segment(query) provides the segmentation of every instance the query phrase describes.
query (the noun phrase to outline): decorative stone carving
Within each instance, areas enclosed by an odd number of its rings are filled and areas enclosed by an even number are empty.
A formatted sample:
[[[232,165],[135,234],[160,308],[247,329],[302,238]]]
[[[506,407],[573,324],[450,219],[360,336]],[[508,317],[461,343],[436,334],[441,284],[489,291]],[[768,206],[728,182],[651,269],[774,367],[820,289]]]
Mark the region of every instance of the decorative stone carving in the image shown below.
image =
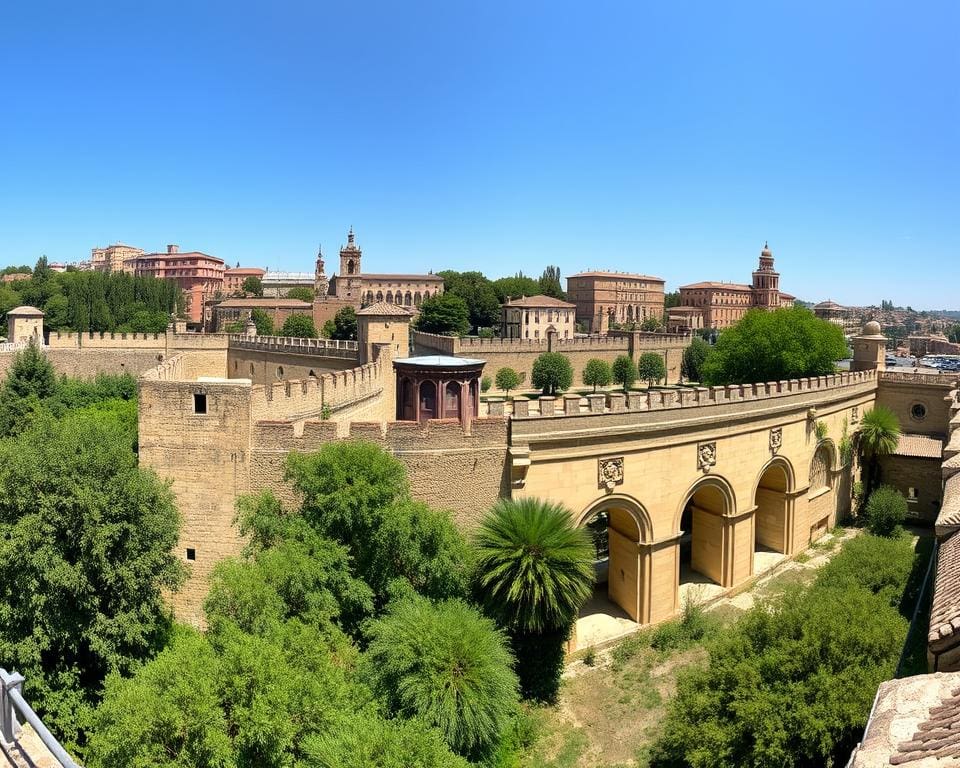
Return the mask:
[[[858,423],[859,419],[859,406],[853,406],[851,410],[851,423]]]
[[[780,427],[770,429],[769,440],[769,448],[773,454],[777,454],[782,445],[782,428]]]
[[[698,443],[698,468],[705,472],[709,471],[709,468],[715,465],[717,455],[716,442]]]
[[[598,461],[598,482],[600,487],[610,491],[617,485],[622,484],[624,480],[624,461],[623,457],[616,457],[614,458],[600,458]]]

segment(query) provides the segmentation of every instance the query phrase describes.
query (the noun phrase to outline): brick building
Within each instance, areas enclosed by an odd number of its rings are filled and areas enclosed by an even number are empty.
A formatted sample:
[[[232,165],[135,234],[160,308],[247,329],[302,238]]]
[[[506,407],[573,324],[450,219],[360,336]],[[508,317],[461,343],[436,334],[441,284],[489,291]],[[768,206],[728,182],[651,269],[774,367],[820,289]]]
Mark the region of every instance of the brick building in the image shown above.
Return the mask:
[[[675,315],[685,313],[702,328],[725,328],[735,324],[751,309],[758,308],[769,310],[792,306],[795,297],[779,290],[779,274],[774,268],[774,256],[766,243],[761,252],[758,269],[753,272],[751,285],[710,281],[694,283],[680,287],[680,306],[671,310]],[[698,310],[703,321],[696,318],[689,310]]]
[[[640,323],[651,317],[662,318],[664,314],[664,282],[662,278],[645,275],[614,272],[590,271],[572,275],[567,278],[567,298],[576,305],[576,321],[583,324],[584,329],[592,333],[606,332],[610,322],[623,324],[635,322]]]

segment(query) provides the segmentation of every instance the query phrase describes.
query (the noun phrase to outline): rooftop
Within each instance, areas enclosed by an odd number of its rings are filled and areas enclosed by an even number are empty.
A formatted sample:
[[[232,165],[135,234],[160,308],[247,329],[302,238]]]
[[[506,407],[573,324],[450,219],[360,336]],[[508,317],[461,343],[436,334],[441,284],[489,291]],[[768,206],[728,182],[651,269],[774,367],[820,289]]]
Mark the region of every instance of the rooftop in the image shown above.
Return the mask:
[[[13,316],[34,317],[45,317],[44,313],[40,310],[32,306],[22,305],[8,311],[6,316],[15,315]]]
[[[538,296],[523,297],[505,302],[504,306],[525,307],[542,308],[540,307],[553,308],[575,309],[576,305],[556,298],[543,295],[536,295]]]
[[[411,311],[402,306],[388,303],[384,301],[379,301],[364,308],[357,311],[356,315],[374,316],[410,317]]]
[[[952,648],[958,643],[958,630],[960,630],[960,534],[954,533],[941,542],[937,559],[933,598],[931,608],[928,635],[928,644],[931,651],[938,652]]]
[[[924,435],[901,433],[896,449],[893,451],[893,455],[909,457],[940,459],[942,455],[943,441],[937,438]]]
[[[486,361],[479,359],[464,358],[441,355],[431,355],[397,359],[393,361],[394,365],[407,367],[428,368],[465,368],[485,365]]]
[[[622,279],[650,281],[664,283],[664,279],[658,277],[640,274],[608,271],[587,271],[568,276],[567,279],[575,278],[594,277],[600,277]]]
[[[741,291],[751,291],[752,287],[750,285],[738,283],[731,283],[719,281],[704,281],[681,286],[679,290],[716,288],[721,289]]]
[[[362,273],[358,276],[363,279],[384,280],[410,280],[434,282],[443,282],[443,277],[435,274],[394,274],[372,273]]]

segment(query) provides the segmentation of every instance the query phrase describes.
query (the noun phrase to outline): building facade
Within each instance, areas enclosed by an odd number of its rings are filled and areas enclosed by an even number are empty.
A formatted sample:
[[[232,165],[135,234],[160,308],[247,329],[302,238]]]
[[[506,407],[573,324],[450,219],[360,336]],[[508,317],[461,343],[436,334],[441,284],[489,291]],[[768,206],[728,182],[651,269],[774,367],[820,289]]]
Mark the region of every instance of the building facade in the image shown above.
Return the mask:
[[[136,271],[137,259],[145,254],[144,250],[139,248],[120,243],[116,243],[103,248],[92,248],[90,262],[93,270],[103,272],[126,272],[132,274]]]
[[[223,289],[224,293],[231,294],[242,292],[244,282],[251,277],[256,277],[262,280],[267,271],[260,268],[245,267],[228,268],[224,272],[224,276]]]
[[[567,339],[573,338],[575,330],[576,305],[549,296],[540,295],[511,300],[501,306],[501,339],[546,339],[548,329],[552,328],[557,332],[558,338]]]
[[[779,290],[779,274],[774,267],[774,256],[766,243],[761,252],[758,268],[753,272],[751,285],[710,281],[694,283],[680,287],[680,307],[690,316],[689,309],[698,310],[703,315],[698,327],[717,329],[729,327],[737,323],[749,310],[757,308],[771,310],[792,306],[795,297]],[[691,317],[693,323],[699,322]]]
[[[314,289],[314,275],[309,272],[275,271],[267,270],[261,278],[265,297],[283,298],[290,289],[304,287]]]
[[[312,317],[313,304],[302,300],[285,298],[233,297],[213,304],[210,309],[211,319],[209,329],[213,332],[228,332],[232,325],[237,323],[244,324],[251,316],[253,310],[258,309],[266,313],[271,319],[275,331],[280,329],[287,318],[294,314],[302,314]]]
[[[151,276],[156,278],[174,280],[184,294],[186,315],[189,322],[200,323],[204,321],[204,301],[224,291],[224,280],[225,264],[223,259],[195,251],[181,252],[178,245],[172,244],[167,246],[166,252],[145,254],[136,258],[135,275],[140,276]]]
[[[593,333],[604,333],[612,322],[621,324],[640,323],[651,317],[662,319],[664,312],[664,280],[654,276],[613,272],[592,271],[575,274],[567,278],[567,297],[576,307],[576,322],[581,323],[586,331]]]

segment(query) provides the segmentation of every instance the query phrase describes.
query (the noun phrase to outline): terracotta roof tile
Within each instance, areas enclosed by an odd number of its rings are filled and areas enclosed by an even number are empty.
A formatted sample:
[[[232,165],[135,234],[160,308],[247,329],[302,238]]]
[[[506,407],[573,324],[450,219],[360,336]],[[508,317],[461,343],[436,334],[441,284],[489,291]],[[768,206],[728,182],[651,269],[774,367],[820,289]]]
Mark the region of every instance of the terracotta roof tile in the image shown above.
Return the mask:
[[[381,301],[377,302],[357,311],[356,315],[379,316],[410,317],[411,311],[402,306]]]
[[[960,640],[958,633],[960,626],[960,534],[954,533],[940,543],[936,569],[928,635],[928,645],[932,651],[941,651],[954,645]]]
[[[642,280],[650,282],[655,282],[664,283],[665,279],[648,275],[629,273],[598,271],[587,271],[571,275],[566,279],[577,278],[597,277],[606,278],[612,278],[630,280]]]
[[[538,296],[525,297],[511,300],[505,303],[505,306],[541,308],[539,307],[554,308],[575,309],[577,305],[544,295],[536,295]]]
[[[940,459],[942,455],[943,443],[941,439],[924,435],[901,433],[897,446],[892,455],[921,458],[931,458]]]

